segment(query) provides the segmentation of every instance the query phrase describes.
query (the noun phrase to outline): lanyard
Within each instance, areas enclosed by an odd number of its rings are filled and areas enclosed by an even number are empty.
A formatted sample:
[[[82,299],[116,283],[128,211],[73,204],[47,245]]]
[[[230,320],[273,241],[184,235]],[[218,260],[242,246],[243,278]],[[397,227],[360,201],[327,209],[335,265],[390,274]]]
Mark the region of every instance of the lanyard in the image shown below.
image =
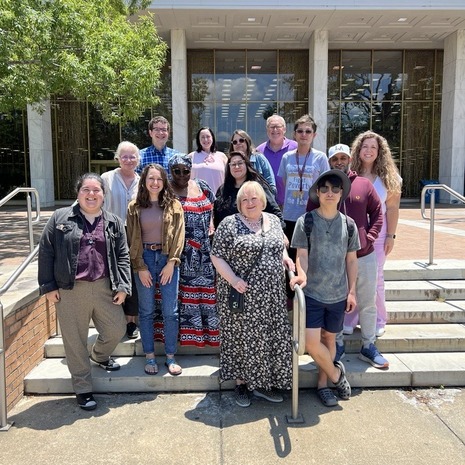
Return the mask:
[[[303,188],[303,173],[304,173],[307,161],[308,158],[311,152],[311,148],[310,150],[305,156],[304,162],[303,163],[302,168],[300,168],[299,163],[299,155],[297,150],[296,153],[296,161],[298,173],[300,180],[300,192],[302,192]]]

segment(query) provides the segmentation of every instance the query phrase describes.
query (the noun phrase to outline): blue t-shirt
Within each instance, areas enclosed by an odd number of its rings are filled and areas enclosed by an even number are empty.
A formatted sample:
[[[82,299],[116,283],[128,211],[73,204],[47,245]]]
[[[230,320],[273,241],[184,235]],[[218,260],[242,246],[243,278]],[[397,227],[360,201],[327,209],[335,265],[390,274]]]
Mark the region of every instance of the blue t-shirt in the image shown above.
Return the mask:
[[[309,190],[318,177],[324,172],[330,169],[327,157],[323,152],[312,149],[308,155],[298,155],[299,162],[297,165],[296,155],[297,151],[293,150],[284,154],[280,164],[278,176],[284,180],[285,184],[285,191],[283,209],[283,218],[288,221],[296,221],[301,215],[305,213],[309,195]],[[299,169],[303,170],[302,175],[302,189],[300,189],[301,178],[299,175]]]

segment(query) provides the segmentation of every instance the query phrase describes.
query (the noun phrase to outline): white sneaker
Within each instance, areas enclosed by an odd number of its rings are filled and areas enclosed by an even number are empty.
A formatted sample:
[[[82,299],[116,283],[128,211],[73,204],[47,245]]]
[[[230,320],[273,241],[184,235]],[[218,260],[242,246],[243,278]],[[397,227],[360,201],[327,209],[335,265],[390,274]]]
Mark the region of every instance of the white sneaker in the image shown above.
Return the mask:
[[[350,326],[343,326],[343,334],[346,335],[352,335],[354,331],[354,328]]]
[[[376,330],[376,337],[380,337],[384,335],[385,333],[385,327],[378,327]]]

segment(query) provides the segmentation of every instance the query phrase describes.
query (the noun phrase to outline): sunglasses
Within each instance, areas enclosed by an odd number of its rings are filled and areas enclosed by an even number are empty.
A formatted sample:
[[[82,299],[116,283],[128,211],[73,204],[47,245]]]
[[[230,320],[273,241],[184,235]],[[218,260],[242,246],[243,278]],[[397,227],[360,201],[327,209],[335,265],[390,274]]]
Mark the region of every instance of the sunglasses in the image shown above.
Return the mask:
[[[326,186],[322,186],[319,188],[319,192],[324,194],[329,192],[330,188],[332,192],[332,193],[336,194],[342,191],[342,188],[337,186],[330,186],[332,187]]]
[[[191,171],[190,169],[186,169],[174,168],[173,171],[174,174],[177,175],[189,175]]]
[[[299,134],[312,134],[313,132],[312,130],[306,129],[307,130],[301,129],[297,129],[295,132]]]
[[[240,139],[234,140],[232,142],[233,145],[237,145],[238,143],[242,143],[241,144],[247,141],[243,138],[238,138]]]

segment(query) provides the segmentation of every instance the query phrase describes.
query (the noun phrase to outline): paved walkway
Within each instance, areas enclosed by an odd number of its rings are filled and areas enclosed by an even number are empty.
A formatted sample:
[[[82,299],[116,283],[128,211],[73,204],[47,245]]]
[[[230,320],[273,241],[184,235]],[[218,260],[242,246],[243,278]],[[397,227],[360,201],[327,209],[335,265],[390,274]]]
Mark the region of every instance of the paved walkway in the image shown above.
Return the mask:
[[[291,403],[288,395],[283,404],[271,404],[263,400],[253,399],[251,407],[245,409],[234,405],[232,392],[187,394],[138,394],[96,395],[100,407],[92,412],[85,412],[78,408],[73,397],[65,396],[26,397],[8,417],[16,424],[7,432],[0,433],[0,463],[11,465],[35,464],[40,465],[66,464],[73,465],[101,464],[108,465],[136,464],[185,465],[197,464],[208,465],[311,465],[464,465],[465,458],[465,390],[456,389],[400,390],[355,390],[352,398],[333,410],[323,407],[312,390],[300,390],[300,407],[305,423],[293,425],[287,424],[286,415],[290,414]]]

